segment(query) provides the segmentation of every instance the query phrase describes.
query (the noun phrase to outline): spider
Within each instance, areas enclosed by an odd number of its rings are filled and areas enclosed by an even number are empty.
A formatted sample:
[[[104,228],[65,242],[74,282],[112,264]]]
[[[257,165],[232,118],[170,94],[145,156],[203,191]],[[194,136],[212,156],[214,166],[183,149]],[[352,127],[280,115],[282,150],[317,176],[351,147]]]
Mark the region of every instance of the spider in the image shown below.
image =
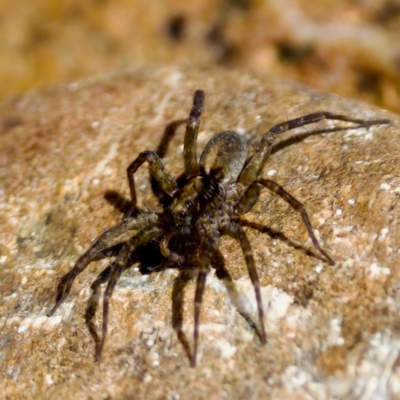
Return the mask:
[[[219,279],[232,280],[224,264],[224,258],[219,249],[221,235],[228,235],[239,242],[256,297],[259,324],[258,331],[262,344],[266,343],[263,306],[258,275],[249,239],[240,223],[240,217],[251,210],[259,198],[261,189],[265,188],[278,195],[300,214],[314,247],[330,265],[334,264],[333,259],[320,245],[314,233],[310,219],[304,205],[274,181],[259,177],[271,153],[271,147],[277,135],[326,119],[353,123],[360,127],[391,123],[386,119],[370,121],[324,111],[319,111],[275,125],[263,135],[257,149],[250,157],[242,135],[232,131],[225,131],[217,134],[209,141],[198,159],[196,150],[198,133],[205,95],[202,90],[195,90],[193,104],[186,125],[184,141],[184,174],[178,179],[173,178],[166,170],[158,153],[153,151],[144,151],[127,167],[127,174],[131,198],[130,206],[121,223],[102,233],[93,244],[77,261],[72,270],[62,277],[58,285],[55,304],[48,316],[53,315],[70,292],[74,280],[91,262],[96,260],[109,249],[114,248],[115,259],[97,278],[91,286],[92,293],[86,310],[85,319],[91,335],[95,343],[95,359],[100,361],[107,332],[109,300],[122,272],[137,261],[137,252],[150,243],[155,243],[163,257],[167,266],[198,272],[194,301],[193,352],[188,354],[192,368],[196,363],[199,334],[200,309],[207,275],[213,267]],[[151,177],[167,200],[163,211],[157,212],[140,209],[137,205],[134,174],[147,161]],[[100,297],[100,286],[107,283],[103,296],[102,335],[98,333],[94,320]],[[182,338],[182,332],[178,330],[178,337]]]

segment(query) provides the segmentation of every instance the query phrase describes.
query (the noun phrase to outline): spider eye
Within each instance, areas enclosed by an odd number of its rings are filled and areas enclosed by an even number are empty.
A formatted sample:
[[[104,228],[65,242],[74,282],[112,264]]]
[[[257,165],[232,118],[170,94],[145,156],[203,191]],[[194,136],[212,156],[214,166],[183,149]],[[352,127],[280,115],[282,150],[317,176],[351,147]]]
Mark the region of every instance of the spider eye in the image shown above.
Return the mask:
[[[179,217],[183,219],[184,218],[186,217],[186,212],[182,211],[179,213]]]
[[[190,201],[189,200],[186,204],[186,206],[188,209],[192,207],[193,207],[193,203]]]

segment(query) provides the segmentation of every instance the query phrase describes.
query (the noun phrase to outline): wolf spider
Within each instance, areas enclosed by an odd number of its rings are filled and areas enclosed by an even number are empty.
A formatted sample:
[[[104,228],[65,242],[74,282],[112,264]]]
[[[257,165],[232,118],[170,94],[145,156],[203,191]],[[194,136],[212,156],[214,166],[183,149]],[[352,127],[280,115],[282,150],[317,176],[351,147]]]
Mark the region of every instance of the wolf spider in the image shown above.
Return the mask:
[[[271,153],[271,147],[276,135],[326,119],[350,122],[360,127],[390,123],[387,119],[369,121],[323,111],[316,112],[275,125],[263,136],[256,151],[251,156],[247,155],[247,147],[241,135],[232,131],[219,132],[207,143],[198,161],[196,153],[197,139],[205,95],[203,91],[195,90],[193,104],[186,125],[184,141],[184,174],[177,180],[167,172],[158,153],[153,151],[144,151],[126,168],[131,198],[130,208],[120,224],[102,233],[95,242],[77,261],[73,269],[61,278],[57,289],[56,302],[49,315],[53,315],[70,292],[74,280],[90,263],[106,253],[107,249],[117,247],[115,260],[98,276],[91,286],[92,292],[85,315],[87,325],[95,344],[95,359],[100,361],[107,331],[109,300],[121,273],[136,261],[134,254],[153,240],[169,266],[185,270],[198,271],[194,302],[194,316],[193,353],[189,355],[191,367],[195,366],[198,345],[200,309],[207,275],[212,267],[219,279],[226,279],[233,283],[224,263],[224,259],[219,249],[221,235],[227,235],[237,240],[241,247],[250,278],[254,288],[257,304],[259,324],[258,333],[262,343],[266,342],[263,306],[258,275],[250,243],[246,234],[240,223],[240,216],[251,210],[260,197],[260,188],[266,188],[279,196],[300,214],[314,247],[330,265],[334,264],[333,259],[319,244],[304,205],[274,181],[259,177]],[[146,162],[147,161],[152,179],[167,200],[164,210],[160,212],[139,209],[137,205],[134,175],[140,166]],[[100,285],[107,282],[103,298],[102,336],[98,333],[94,319],[100,296]],[[178,327],[178,337],[184,342],[182,330]]]

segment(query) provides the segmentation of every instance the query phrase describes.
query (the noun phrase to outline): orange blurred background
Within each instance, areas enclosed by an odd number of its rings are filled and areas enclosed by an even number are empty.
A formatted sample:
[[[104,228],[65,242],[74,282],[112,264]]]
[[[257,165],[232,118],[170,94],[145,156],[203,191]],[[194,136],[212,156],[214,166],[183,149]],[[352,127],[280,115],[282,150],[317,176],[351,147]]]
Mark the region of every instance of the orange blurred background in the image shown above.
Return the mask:
[[[312,2],[304,0],[189,0],[146,1],[142,0],[22,0],[14,1],[0,0],[0,98],[44,84],[70,81],[134,64],[153,63],[191,63],[207,65],[223,65],[228,68],[245,67],[290,78],[315,88],[361,99],[400,113],[400,11],[400,2],[396,0],[321,0]]]

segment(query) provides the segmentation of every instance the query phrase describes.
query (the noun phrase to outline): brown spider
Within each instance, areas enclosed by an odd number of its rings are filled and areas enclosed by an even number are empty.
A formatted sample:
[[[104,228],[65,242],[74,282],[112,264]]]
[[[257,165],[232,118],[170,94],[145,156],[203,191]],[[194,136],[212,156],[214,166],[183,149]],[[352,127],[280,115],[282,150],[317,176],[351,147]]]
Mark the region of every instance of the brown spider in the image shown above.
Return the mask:
[[[72,270],[62,277],[57,290],[56,302],[49,315],[53,315],[69,293],[76,277],[93,261],[99,258],[108,249],[117,247],[115,260],[96,279],[91,286],[92,292],[85,315],[86,322],[95,343],[95,359],[100,361],[107,331],[109,299],[122,272],[136,262],[135,254],[152,241],[167,261],[165,265],[183,270],[198,270],[194,304],[194,342],[192,355],[189,354],[191,366],[195,366],[198,343],[200,309],[207,275],[211,268],[215,268],[218,279],[232,280],[224,264],[224,259],[219,250],[221,234],[237,239],[242,249],[250,278],[254,287],[258,311],[261,343],[266,343],[263,308],[259,280],[249,240],[239,221],[240,216],[250,211],[259,198],[260,189],[264,187],[277,194],[300,214],[314,246],[330,265],[334,264],[333,259],[321,247],[315,236],[311,222],[304,205],[275,182],[259,177],[271,152],[271,146],[276,136],[287,131],[326,119],[350,122],[360,127],[390,123],[387,119],[368,121],[323,111],[313,113],[276,125],[263,135],[258,147],[252,156],[248,157],[246,144],[240,135],[231,131],[225,131],[214,136],[205,147],[198,162],[196,152],[197,138],[205,95],[203,91],[197,90],[194,94],[193,105],[187,122],[184,143],[184,157],[185,173],[177,181],[166,171],[159,155],[152,151],[144,151],[129,165],[127,172],[131,197],[131,206],[120,224],[102,233],[92,246],[78,259]],[[169,202],[161,213],[137,208],[134,174],[145,161],[149,166],[151,176]],[[102,336],[97,331],[94,319],[100,296],[100,286],[107,283],[103,298]],[[179,326],[178,336],[182,343],[186,341]]]

